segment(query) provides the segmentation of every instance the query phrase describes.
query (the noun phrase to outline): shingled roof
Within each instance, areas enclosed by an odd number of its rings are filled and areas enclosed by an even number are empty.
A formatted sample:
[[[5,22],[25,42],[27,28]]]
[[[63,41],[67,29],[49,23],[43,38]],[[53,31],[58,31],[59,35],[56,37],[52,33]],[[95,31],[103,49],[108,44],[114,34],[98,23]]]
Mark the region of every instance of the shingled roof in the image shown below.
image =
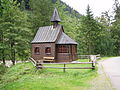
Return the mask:
[[[61,25],[57,25],[56,29],[55,27],[54,29],[53,26],[50,26],[40,27],[39,30],[38,30],[36,35],[32,42],[33,43],[38,43],[51,42],[55,42],[56,41],[61,28]]]
[[[56,44],[76,44],[78,43],[73,40],[63,32],[62,33],[59,38],[58,36],[62,27],[61,25],[57,25],[56,29],[55,27],[54,29],[53,26],[50,26],[40,27],[38,31],[37,32],[36,36],[35,37],[31,43],[45,43],[52,42],[56,42]],[[57,39],[57,43],[56,41]]]
[[[63,32],[62,33],[57,43],[58,44],[77,44],[77,42],[76,42]]]

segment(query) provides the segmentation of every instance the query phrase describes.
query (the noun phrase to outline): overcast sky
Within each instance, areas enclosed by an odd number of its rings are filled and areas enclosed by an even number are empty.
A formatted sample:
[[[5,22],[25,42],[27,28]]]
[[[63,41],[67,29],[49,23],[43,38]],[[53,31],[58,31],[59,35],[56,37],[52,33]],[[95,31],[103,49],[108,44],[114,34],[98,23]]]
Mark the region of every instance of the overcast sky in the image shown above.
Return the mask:
[[[65,2],[70,6],[79,12],[79,13],[84,14],[85,14],[88,3],[89,4],[94,15],[96,16],[100,16],[101,14],[101,12],[108,11],[108,10],[112,11],[112,7],[114,3],[114,0],[63,0],[61,1]]]

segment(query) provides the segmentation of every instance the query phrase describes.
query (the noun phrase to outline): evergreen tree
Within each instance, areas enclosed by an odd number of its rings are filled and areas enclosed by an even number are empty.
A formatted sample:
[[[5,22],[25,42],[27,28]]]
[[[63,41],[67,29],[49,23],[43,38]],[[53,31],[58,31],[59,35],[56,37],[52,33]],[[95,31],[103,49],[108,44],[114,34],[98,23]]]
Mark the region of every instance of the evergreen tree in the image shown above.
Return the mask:
[[[101,27],[97,21],[95,20],[91,10],[90,9],[89,4],[86,11],[86,16],[84,16],[82,17],[80,22],[81,22],[80,26],[79,30],[80,28],[78,37],[79,45],[79,52],[81,52],[83,54],[97,54],[98,53],[96,45],[97,45],[97,42],[99,42],[99,36],[101,29]]]
[[[29,52],[29,48],[30,48],[29,46],[30,38],[27,37],[31,37],[31,32],[29,28],[31,26],[29,22],[28,24],[28,18],[27,14],[23,12],[16,6],[16,2],[15,2],[11,0],[9,0],[7,4],[4,4],[8,7],[4,7],[4,9],[3,16],[1,17],[3,22],[1,22],[0,30],[3,31],[3,35],[1,36],[5,36],[4,37],[2,42],[4,42],[4,45],[0,46],[0,47],[4,47],[2,46],[6,47],[3,49],[8,51],[3,55],[7,55],[9,56],[9,60],[11,60],[14,66],[16,58],[16,56],[18,56],[20,57],[22,54],[24,57],[24,54],[27,54],[28,56]]]
[[[102,13],[101,17],[95,19],[100,23],[100,24],[102,27],[102,31],[100,33],[99,38],[100,36],[100,41],[97,43],[100,43],[96,46],[99,47],[98,50],[100,53],[101,54],[105,56],[106,56],[110,55],[108,56],[113,55],[115,54],[113,53],[114,47],[113,42],[111,34],[111,30],[112,22],[111,24],[112,20],[112,17],[109,13],[109,11],[106,11]]]
[[[114,16],[114,21],[112,25],[112,32],[111,30],[112,34],[112,38],[114,42],[114,49],[115,47],[114,52],[116,55],[120,55],[120,5],[118,0],[115,0],[114,8],[115,18]]]
[[[2,1],[0,0],[0,58],[3,62],[5,65],[5,59],[6,57],[5,53],[6,55],[7,44],[6,46],[5,39],[6,39],[5,36],[6,31],[4,29],[4,25],[3,27],[4,21],[3,16],[5,15],[3,13],[6,11],[8,11],[9,5],[9,1],[3,0]]]

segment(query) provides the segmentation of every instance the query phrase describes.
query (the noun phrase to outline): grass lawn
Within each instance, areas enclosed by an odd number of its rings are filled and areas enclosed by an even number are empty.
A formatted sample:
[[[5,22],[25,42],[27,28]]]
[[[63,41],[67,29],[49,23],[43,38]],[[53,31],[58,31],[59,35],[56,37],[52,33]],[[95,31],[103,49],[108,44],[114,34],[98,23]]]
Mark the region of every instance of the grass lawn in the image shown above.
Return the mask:
[[[0,86],[0,90],[88,90],[90,87],[89,81],[96,77],[97,75],[97,74],[96,70],[86,69],[67,69],[65,73],[64,74],[63,69],[48,69],[38,70],[36,71],[35,67],[30,62],[28,63],[24,63],[18,64],[12,67],[7,69],[6,73],[1,77]],[[81,66],[80,64],[75,64],[77,65],[69,65],[69,67],[73,67],[72,66],[76,67]],[[58,66],[62,66],[60,65],[54,65],[55,67]],[[83,66],[88,66],[90,65],[81,65]]]

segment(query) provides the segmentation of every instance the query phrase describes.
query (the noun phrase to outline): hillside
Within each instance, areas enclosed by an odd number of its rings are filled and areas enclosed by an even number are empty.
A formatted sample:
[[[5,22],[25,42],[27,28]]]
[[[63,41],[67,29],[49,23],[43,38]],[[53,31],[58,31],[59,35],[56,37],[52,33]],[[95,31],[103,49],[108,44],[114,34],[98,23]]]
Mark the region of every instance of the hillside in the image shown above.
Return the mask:
[[[54,4],[58,1],[60,1],[60,4],[65,5],[66,8],[63,9],[64,11],[68,11],[70,15],[71,14],[73,16],[80,18],[78,17],[82,16],[79,12],[75,10],[65,3],[63,1],[59,0],[52,0],[52,4],[53,2]]]
[[[63,90],[79,90],[84,88],[84,89],[88,90],[90,88],[90,84],[87,82],[90,80],[95,77],[96,77],[96,70],[66,70],[68,71],[64,73],[62,69],[48,69],[38,70],[36,71],[35,67],[30,63],[21,63],[23,64],[18,64],[12,67],[7,69],[6,73],[1,77],[0,86],[0,90],[40,90],[38,89],[45,90]]]
[[[63,10],[66,11],[67,11],[72,15],[76,17],[80,17],[82,15],[77,11],[75,10],[65,3],[63,1],[59,0],[52,0],[51,1],[54,5],[57,1],[61,2],[59,3],[66,6],[67,7]],[[30,10],[31,8],[30,3],[29,5],[30,1],[31,0],[25,0],[24,3],[24,7],[26,10]],[[17,0],[18,3],[20,3],[20,7],[22,7],[22,2],[23,4],[22,0]],[[49,0],[49,1],[50,1],[50,0]]]

